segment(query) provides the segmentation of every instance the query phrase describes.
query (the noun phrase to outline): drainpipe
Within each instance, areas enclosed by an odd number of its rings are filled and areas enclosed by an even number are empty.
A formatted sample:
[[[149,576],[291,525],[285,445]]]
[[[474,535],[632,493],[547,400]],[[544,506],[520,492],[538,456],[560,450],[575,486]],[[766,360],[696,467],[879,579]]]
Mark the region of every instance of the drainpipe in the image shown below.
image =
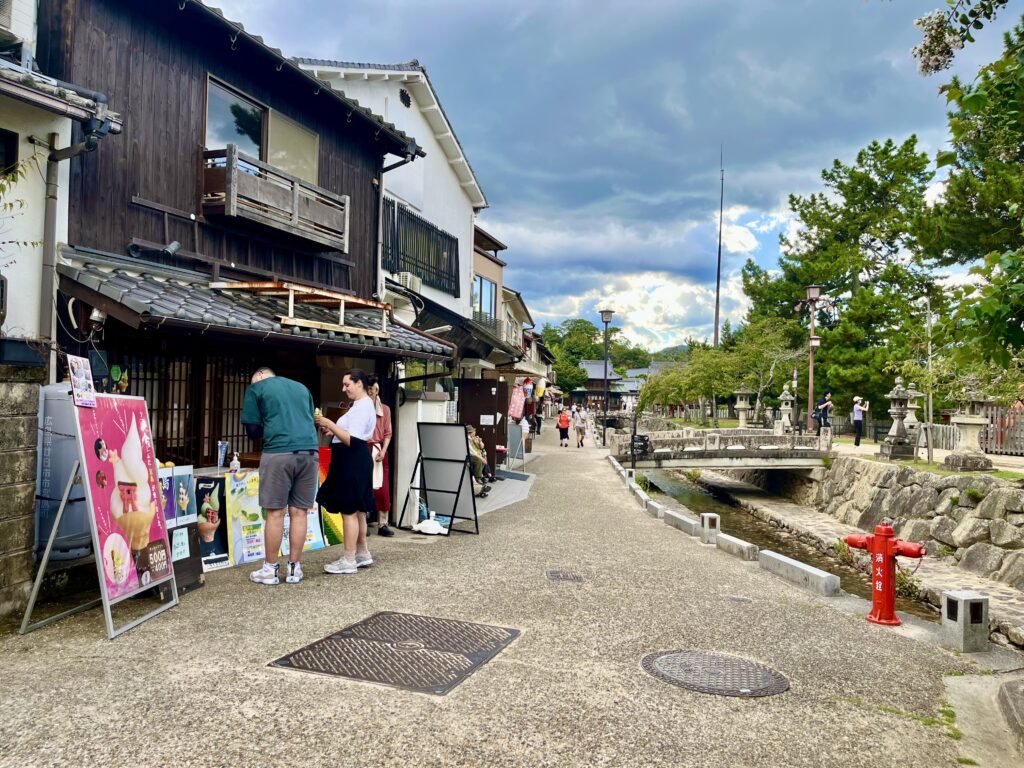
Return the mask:
[[[48,138],[49,151],[46,165],[43,251],[41,283],[40,338],[51,342],[49,361],[49,383],[56,383],[56,351],[51,343],[55,341],[54,327],[56,310],[56,265],[57,259],[56,246],[57,208],[59,192],[59,163],[84,153],[94,151],[109,128],[109,122],[93,117],[82,126],[87,132],[85,141],[57,150],[58,133],[51,133]],[[102,115],[107,99],[106,95],[61,82],[62,84],[92,99],[102,106],[98,111]]]

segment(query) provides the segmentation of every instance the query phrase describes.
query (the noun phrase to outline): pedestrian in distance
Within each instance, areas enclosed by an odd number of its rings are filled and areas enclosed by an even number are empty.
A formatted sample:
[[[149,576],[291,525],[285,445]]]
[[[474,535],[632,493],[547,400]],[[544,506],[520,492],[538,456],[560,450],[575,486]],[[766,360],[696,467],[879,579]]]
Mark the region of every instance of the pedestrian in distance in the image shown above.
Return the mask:
[[[373,462],[368,444],[376,427],[377,414],[369,391],[370,383],[367,374],[359,369],[352,369],[343,376],[343,390],[352,403],[347,412],[335,423],[322,416],[316,417],[316,425],[326,435],[331,435],[331,460],[328,473],[317,495],[316,501],[332,512],[343,515],[344,550],[341,558],[325,565],[323,570],[330,574],[354,574],[361,568],[372,565],[373,561],[366,544],[367,514],[376,511],[372,484]]]
[[[390,475],[388,451],[393,434],[390,408],[381,402],[379,382],[376,376],[370,376],[370,396],[375,407],[376,421],[375,429],[368,444],[374,463],[374,476],[373,489],[376,507],[377,535],[385,537],[395,536],[388,524],[391,504],[390,495]]]
[[[865,414],[869,409],[869,402],[858,396],[853,397],[853,420],[855,432],[854,446],[859,446],[863,433]]]
[[[541,434],[541,430],[543,418],[542,405],[539,404],[535,414],[536,428],[536,433],[538,436]]]
[[[265,560],[263,566],[250,574],[251,582],[273,586],[280,583],[278,558],[283,536],[284,513],[287,509],[290,518],[288,566],[285,583],[296,584],[302,581],[301,557],[306,540],[308,510],[313,507],[318,473],[318,442],[314,418],[315,407],[311,394],[303,384],[284,377],[278,377],[268,366],[255,370],[244,396],[241,420],[251,440],[263,439],[263,449],[259,466],[259,504],[266,510],[265,539]]]
[[[817,435],[820,436],[822,428],[831,428],[831,411],[834,405],[830,391],[826,391],[823,396],[822,400],[818,402],[817,410],[818,414],[817,425]]]
[[[568,447],[569,441],[569,431],[571,424],[571,419],[570,412],[563,409],[560,411],[556,422],[559,430],[559,437],[560,447]]]
[[[574,415],[574,423],[577,446],[582,449],[586,432],[586,417],[585,413],[581,407]]]

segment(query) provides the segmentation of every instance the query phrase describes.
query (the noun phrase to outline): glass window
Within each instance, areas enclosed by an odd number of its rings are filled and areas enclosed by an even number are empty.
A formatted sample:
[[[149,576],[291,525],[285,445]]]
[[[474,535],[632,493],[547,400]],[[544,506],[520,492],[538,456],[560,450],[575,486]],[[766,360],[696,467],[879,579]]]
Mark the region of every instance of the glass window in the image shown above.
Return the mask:
[[[263,126],[266,112],[264,108],[211,80],[208,84],[206,135],[206,149],[221,149],[230,144],[236,144],[239,151],[252,157],[263,160]]]
[[[496,284],[493,282],[481,276],[477,275],[474,280],[472,297],[473,309],[481,314],[490,318],[495,318],[496,310]]]
[[[283,171],[313,184],[317,184],[318,178],[317,174],[319,142],[318,135],[276,111],[270,110],[267,162]]]

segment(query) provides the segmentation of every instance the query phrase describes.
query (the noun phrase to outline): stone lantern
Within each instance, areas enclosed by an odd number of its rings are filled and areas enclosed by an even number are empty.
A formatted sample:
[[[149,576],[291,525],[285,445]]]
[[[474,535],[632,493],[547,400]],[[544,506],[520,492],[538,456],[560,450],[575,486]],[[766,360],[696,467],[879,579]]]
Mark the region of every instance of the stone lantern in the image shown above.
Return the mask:
[[[944,459],[944,464],[947,468],[962,471],[984,471],[992,468],[992,461],[986,456],[981,447],[980,440],[981,431],[989,422],[987,417],[983,415],[983,409],[990,401],[977,391],[968,394],[969,400],[966,413],[959,413],[951,417],[951,423],[958,428],[961,438],[957,448]]]
[[[776,424],[775,432],[779,433],[781,427],[781,432],[789,432],[793,427],[793,404],[795,399],[794,395],[790,392],[790,386],[788,382],[784,384],[782,393],[779,397],[780,405],[780,418]]]
[[[908,387],[908,395],[907,414],[904,421],[910,445],[916,447],[919,443],[919,439],[921,424],[916,415],[920,407],[917,402],[918,398],[923,397],[925,393],[918,391],[916,383],[911,382]]]
[[[736,408],[738,415],[740,429],[746,429],[748,425],[748,417],[751,405],[749,401],[750,395],[756,394],[750,389],[742,388],[734,391],[736,399]]]
[[[904,381],[902,377],[897,377],[893,388],[886,396],[890,402],[889,415],[893,418],[893,423],[880,448],[878,456],[887,460],[913,458],[913,445],[909,442],[905,422],[910,395],[910,391],[904,387]]]

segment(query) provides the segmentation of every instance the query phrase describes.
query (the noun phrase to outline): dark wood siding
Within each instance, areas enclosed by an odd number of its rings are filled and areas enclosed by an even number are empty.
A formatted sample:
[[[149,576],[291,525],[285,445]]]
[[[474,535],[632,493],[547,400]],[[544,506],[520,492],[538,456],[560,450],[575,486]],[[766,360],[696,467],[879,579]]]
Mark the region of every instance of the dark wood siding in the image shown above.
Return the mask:
[[[106,138],[97,151],[71,160],[70,240],[74,244],[122,254],[133,238],[160,243],[178,239],[184,250],[300,279],[347,288],[366,298],[374,292],[378,193],[373,181],[381,169],[384,146],[358,117],[349,122],[341,105],[323,93],[315,96],[313,84],[285,68],[277,72],[278,60],[238,38],[234,51],[228,31],[190,3],[180,12],[177,0],[120,1],[116,0],[41,0],[39,14],[39,61],[44,73],[107,93],[111,109],[123,115],[124,133]],[[342,257],[355,263],[353,268],[317,257],[324,247],[295,239],[284,233],[201,217],[201,154],[204,149],[206,84],[212,75],[319,134],[319,186],[350,197],[349,252]],[[153,202],[187,216],[158,211],[132,202],[133,197]],[[195,213],[198,224],[186,218]]]

